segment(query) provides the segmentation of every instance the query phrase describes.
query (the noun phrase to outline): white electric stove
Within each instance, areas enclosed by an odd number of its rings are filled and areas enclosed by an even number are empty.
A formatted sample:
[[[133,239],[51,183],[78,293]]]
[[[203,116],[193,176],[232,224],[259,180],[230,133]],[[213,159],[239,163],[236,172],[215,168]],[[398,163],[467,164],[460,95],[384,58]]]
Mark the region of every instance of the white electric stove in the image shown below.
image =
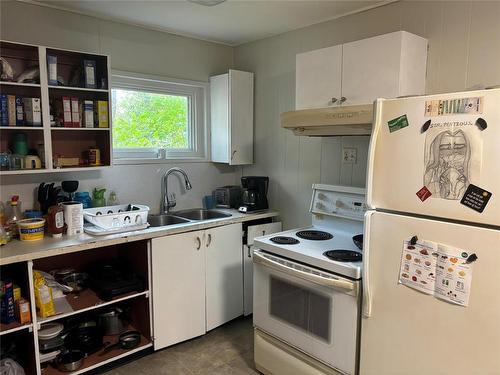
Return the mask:
[[[312,214],[312,226],[295,229],[256,238],[254,242],[254,291],[255,359],[257,368],[262,372],[277,375],[295,373],[310,374],[357,374],[358,335],[361,297],[360,293],[361,285],[362,251],[353,241],[353,236],[362,235],[365,206],[364,189],[349,187],[315,184],[313,188],[310,210]],[[272,340],[276,340],[281,344],[271,344]]]

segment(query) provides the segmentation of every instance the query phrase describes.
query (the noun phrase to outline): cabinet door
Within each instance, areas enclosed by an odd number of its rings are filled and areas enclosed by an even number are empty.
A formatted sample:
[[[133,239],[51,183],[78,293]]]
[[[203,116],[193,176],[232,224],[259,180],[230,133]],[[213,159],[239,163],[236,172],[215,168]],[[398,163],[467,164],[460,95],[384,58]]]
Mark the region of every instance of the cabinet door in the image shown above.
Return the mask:
[[[252,248],[254,240],[257,237],[279,232],[282,230],[282,222],[276,222],[272,223],[250,226],[248,227],[247,244],[243,246],[243,268],[244,286],[243,290],[244,300],[244,315],[250,315],[253,311],[253,255]]]
[[[210,90],[211,112],[211,153],[212,161],[216,162],[225,163],[229,163],[229,110],[228,106],[229,100],[229,74],[223,74],[214,77],[210,77]]]
[[[342,90],[342,96],[346,97],[345,105],[362,104],[371,104],[375,99],[380,97],[387,98],[393,98],[399,96],[399,77],[401,46],[401,33],[397,32],[344,44],[343,49]]]
[[[254,77],[253,73],[235,70],[229,70],[229,105],[230,127],[229,136],[230,140],[229,155],[229,165],[244,165],[253,163],[253,118],[254,106],[253,102],[254,94]]]
[[[342,45],[339,45],[303,53],[296,55],[296,110],[309,108],[326,107],[332,104],[333,97],[338,100],[341,96],[342,56]]]
[[[206,321],[207,331],[223,324],[243,314],[243,305],[242,242],[242,224],[233,224],[207,230],[205,234],[205,239],[204,243],[206,260]]]
[[[205,334],[205,283],[204,252],[202,240],[203,232],[199,231],[152,239],[152,287],[154,334],[155,338],[154,345],[156,350]]]

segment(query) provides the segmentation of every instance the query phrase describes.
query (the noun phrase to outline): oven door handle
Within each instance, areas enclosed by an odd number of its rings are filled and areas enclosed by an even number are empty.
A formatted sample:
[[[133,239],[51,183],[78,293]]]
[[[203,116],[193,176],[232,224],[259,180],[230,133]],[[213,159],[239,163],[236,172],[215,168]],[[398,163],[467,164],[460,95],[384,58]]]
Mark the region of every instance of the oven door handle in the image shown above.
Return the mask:
[[[358,294],[358,287],[357,283],[346,279],[336,278],[326,278],[319,275],[311,274],[310,273],[295,269],[274,261],[266,257],[257,251],[254,251],[253,256],[253,262],[280,271],[289,275],[301,278],[307,281],[339,290],[347,294],[356,295]]]

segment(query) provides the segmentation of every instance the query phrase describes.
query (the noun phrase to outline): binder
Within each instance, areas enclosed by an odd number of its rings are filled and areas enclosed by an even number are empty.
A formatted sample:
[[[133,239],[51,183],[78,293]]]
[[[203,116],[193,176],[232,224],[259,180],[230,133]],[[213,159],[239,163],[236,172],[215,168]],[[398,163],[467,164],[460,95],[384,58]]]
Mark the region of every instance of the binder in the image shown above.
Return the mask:
[[[104,101],[101,100],[97,101],[97,115],[98,127],[101,128],[107,128],[109,127],[108,118],[108,101]]]
[[[92,100],[85,100],[84,102],[83,115],[83,122],[82,126],[86,127],[87,128],[93,128],[94,126],[94,104]]]
[[[71,113],[72,123],[72,127],[80,127],[80,123],[79,106],[79,101],[77,97],[72,97],[71,100]]]
[[[7,96],[8,100],[8,125],[11,126],[16,126],[16,99],[15,95],[9,95]]]
[[[0,125],[3,126],[8,126],[8,99],[6,94],[1,94],[0,97]]]
[[[71,101],[69,97],[62,97],[63,111],[63,123],[64,127],[72,127],[72,116],[71,105]]]
[[[41,107],[40,98],[23,98],[24,109],[25,117],[25,124],[32,126],[41,126]]]
[[[16,126],[23,126],[25,123],[24,114],[23,101],[21,97],[16,97]]]

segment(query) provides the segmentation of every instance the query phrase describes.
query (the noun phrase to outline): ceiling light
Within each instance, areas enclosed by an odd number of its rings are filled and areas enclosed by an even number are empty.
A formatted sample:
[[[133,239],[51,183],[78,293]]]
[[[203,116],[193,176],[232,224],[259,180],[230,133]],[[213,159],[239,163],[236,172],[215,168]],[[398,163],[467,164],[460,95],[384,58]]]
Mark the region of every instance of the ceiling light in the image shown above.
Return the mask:
[[[217,5],[226,1],[227,0],[187,0],[190,2],[206,6],[213,6]]]

